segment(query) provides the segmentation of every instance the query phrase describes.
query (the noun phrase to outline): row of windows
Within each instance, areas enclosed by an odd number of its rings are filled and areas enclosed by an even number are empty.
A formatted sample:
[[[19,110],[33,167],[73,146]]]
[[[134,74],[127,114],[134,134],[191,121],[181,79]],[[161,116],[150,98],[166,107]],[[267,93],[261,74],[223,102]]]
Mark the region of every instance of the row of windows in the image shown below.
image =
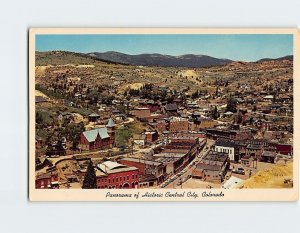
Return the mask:
[[[123,177],[108,178],[104,178],[100,179],[100,182],[106,182],[110,183],[126,181],[126,180],[128,181],[130,176],[128,175]],[[137,174],[133,174],[132,177],[132,179],[138,179],[138,175]]]
[[[228,153],[231,154],[232,153],[232,149],[228,149],[220,148],[220,151],[217,147],[216,150],[218,152]]]
[[[118,189],[127,188],[137,188],[139,186],[138,182],[134,182],[136,183],[132,183],[131,185],[127,183],[123,184],[124,185],[120,184],[119,186],[117,185],[118,186],[113,185],[111,186],[109,185],[97,186],[98,189],[113,189],[120,188]]]

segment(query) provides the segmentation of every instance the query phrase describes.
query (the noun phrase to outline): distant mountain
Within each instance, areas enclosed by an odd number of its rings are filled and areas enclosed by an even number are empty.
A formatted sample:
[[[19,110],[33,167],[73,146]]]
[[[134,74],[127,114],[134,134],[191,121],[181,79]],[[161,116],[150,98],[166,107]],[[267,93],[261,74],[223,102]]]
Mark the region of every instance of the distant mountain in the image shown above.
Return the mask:
[[[286,56],[277,58],[273,59],[275,58],[264,58],[257,61],[257,62],[270,61],[281,61],[286,60],[293,61],[293,55],[290,55]]]
[[[155,54],[150,54],[130,55],[122,53],[110,51],[101,53],[97,52],[87,53],[88,56],[102,60],[112,62],[130,65],[143,66],[152,66],[175,67],[203,67],[219,65],[224,65],[228,64],[232,62],[232,60],[226,59],[221,59],[208,56],[204,55],[199,55],[189,54],[178,56],[165,55],[154,53]]]

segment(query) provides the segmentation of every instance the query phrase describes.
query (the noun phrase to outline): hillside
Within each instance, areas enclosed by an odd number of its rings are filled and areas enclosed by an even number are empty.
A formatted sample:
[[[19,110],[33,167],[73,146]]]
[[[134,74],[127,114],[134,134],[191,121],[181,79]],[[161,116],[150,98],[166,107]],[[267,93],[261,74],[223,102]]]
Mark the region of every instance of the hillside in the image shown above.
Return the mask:
[[[103,62],[91,57],[84,54],[76,53],[72,52],[60,51],[39,52],[38,52],[38,50],[35,55],[36,59],[35,62],[37,63],[34,65],[38,66],[59,65],[70,65],[68,64],[77,65],[85,65]]]
[[[273,61],[285,61],[283,60],[293,61],[293,55],[289,55],[287,56],[276,58],[264,58],[257,61],[258,62]]]
[[[220,65],[224,65],[228,64],[232,62],[232,60],[226,59],[221,59],[208,56],[204,55],[200,55],[188,54],[180,56],[174,56],[158,54],[156,53],[152,54],[148,54],[130,55],[122,53],[110,51],[111,52],[97,53],[99,52],[88,53],[89,57],[97,58],[103,60],[124,64],[140,66],[151,66],[174,67],[203,67]]]
[[[292,180],[293,174],[293,163],[291,162],[284,165],[282,164],[274,166],[272,169],[264,170],[260,171],[247,180],[242,184],[241,188],[291,188],[293,184],[289,183],[286,183],[283,181],[288,180]]]

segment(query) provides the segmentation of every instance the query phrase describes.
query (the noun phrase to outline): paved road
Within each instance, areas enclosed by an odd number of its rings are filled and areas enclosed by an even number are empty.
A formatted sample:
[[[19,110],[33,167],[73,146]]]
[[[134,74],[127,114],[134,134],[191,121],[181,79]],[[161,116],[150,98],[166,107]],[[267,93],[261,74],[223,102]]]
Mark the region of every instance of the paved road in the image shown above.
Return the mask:
[[[181,181],[186,181],[187,177],[192,174],[192,172],[196,167],[197,165],[201,160],[209,151],[212,145],[214,145],[215,141],[213,140],[208,139],[207,142],[207,144],[205,145],[204,149],[200,151],[200,152],[190,164],[186,166],[183,170],[187,168],[187,171],[183,174],[182,175],[177,177],[174,181],[171,182],[166,186],[163,188],[176,188],[177,185],[181,178]],[[197,162],[194,165],[190,166],[193,162]],[[169,180],[176,175],[175,173],[175,175],[169,178],[168,180]],[[205,149],[207,147],[209,148]]]

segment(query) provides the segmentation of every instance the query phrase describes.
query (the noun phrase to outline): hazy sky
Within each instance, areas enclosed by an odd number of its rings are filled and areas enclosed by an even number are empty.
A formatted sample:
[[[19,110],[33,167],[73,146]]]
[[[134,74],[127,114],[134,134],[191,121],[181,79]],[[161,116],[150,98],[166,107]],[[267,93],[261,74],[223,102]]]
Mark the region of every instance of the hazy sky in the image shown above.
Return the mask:
[[[129,54],[156,53],[171,55],[196,54],[208,55],[219,58],[226,58],[234,60],[253,61],[263,58],[276,58],[287,55],[293,55],[293,34],[214,34],[180,35],[171,34],[166,35],[162,34],[140,35],[117,34],[113,35],[36,35],[36,51],[42,51],[61,50],[77,52],[98,52],[115,51]]]

